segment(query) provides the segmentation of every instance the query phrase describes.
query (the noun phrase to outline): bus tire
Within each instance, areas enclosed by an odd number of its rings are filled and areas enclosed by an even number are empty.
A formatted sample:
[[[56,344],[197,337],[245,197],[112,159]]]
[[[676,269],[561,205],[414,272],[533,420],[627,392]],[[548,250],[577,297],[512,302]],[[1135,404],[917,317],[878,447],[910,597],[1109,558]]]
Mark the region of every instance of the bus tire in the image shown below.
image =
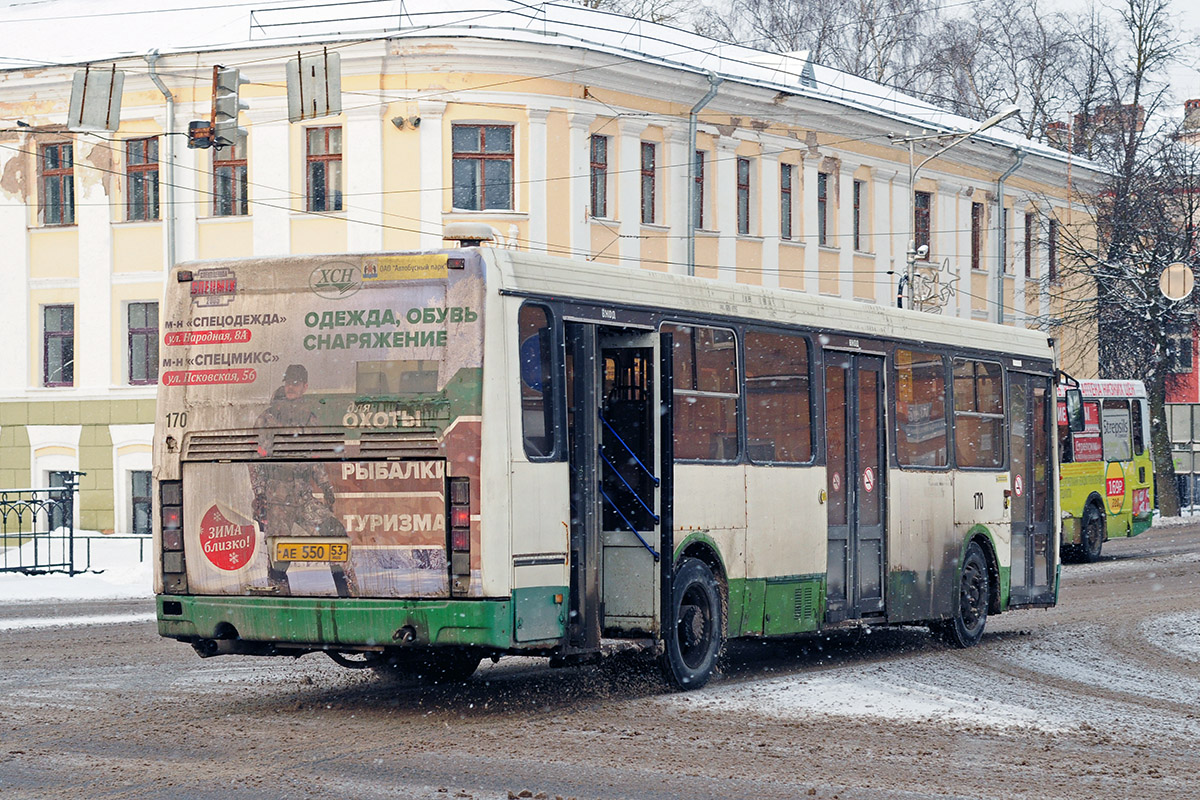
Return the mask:
[[[1086,563],[1097,562],[1100,558],[1106,532],[1104,515],[1093,506],[1088,506],[1085,512],[1081,528],[1081,541],[1078,549],[1080,560]]]
[[[664,651],[659,660],[665,680],[673,688],[681,690],[697,689],[705,685],[714,673],[723,643],[723,605],[719,585],[708,565],[698,559],[684,558],[675,572],[673,598],[675,626],[664,632]]]
[[[982,637],[987,617],[990,598],[990,586],[987,563],[982,549],[977,542],[972,541],[967,547],[963,562],[953,616],[939,625],[938,629],[945,641],[953,647],[964,648],[976,645]]]

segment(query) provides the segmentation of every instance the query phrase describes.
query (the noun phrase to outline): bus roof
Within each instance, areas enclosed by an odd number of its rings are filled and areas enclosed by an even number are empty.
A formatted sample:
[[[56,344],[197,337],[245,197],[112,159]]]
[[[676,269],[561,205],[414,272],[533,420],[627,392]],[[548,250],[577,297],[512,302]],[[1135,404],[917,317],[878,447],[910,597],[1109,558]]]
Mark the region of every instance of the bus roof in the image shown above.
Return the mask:
[[[896,339],[997,352],[1019,357],[1053,360],[1052,348],[1045,332],[959,319],[783,289],[779,289],[607,265],[593,261],[572,260],[516,251],[480,248],[499,268],[504,289],[534,296],[573,298],[652,310],[670,308],[702,314],[712,313],[758,321],[797,324],[831,332],[843,332],[881,339]]]

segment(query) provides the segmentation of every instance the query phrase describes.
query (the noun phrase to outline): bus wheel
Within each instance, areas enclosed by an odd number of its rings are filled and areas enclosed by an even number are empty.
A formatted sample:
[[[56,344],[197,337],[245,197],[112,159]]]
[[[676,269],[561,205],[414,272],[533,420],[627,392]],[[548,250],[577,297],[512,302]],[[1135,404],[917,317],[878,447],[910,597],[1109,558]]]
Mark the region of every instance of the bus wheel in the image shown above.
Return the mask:
[[[987,565],[983,550],[977,542],[971,542],[967,548],[963,564],[957,602],[953,617],[938,626],[943,637],[952,646],[962,648],[973,646],[981,640],[986,622],[990,597]]]
[[[394,653],[385,658],[385,662],[372,668],[383,679],[392,681],[410,679],[429,684],[459,683],[468,680],[477,669],[482,657],[479,652],[468,648],[459,649],[442,649],[417,652],[406,652]]]
[[[665,651],[659,659],[665,679],[674,688],[685,690],[700,688],[707,683],[715,669],[723,641],[722,601],[719,586],[709,567],[701,561],[693,558],[684,558],[675,573],[673,598],[675,624],[664,636]]]
[[[1085,513],[1081,534],[1081,541],[1079,548],[1081,560],[1088,563],[1099,561],[1105,536],[1105,521],[1103,515],[1090,505]]]

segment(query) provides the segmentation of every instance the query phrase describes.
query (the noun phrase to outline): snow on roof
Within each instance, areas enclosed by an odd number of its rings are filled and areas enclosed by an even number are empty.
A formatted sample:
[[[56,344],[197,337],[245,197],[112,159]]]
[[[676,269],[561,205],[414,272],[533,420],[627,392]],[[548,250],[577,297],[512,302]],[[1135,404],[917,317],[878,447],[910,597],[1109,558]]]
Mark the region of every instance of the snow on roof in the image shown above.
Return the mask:
[[[806,52],[777,54],[720,41],[672,27],[564,2],[529,3],[518,0],[345,0],[323,4],[312,0],[230,0],[224,4],[206,5],[194,0],[35,0],[0,5],[0,71],[140,57],[154,49],[163,54],[377,38],[468,37],[571,47],[618,56],[618,62],[641,61],[701,74],[710,72],[728,80],[820,100],[896,120],[897,125],[965,132],[977,126],[977,121],[950,113],[898,90],[813,63]],[[1064,153],[996,127],[978,135],[979,139],[1018,148],[1055,160],[1066,161]]]

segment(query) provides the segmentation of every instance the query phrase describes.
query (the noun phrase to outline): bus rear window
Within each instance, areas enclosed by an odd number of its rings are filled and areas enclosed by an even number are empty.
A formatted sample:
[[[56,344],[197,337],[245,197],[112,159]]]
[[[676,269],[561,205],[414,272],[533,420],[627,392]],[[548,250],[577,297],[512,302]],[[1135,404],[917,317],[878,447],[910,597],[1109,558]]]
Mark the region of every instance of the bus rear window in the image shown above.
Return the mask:
[[[554,396],[552,390],[553,366],[553,331],[548,310],[541,305],[527,304],[521,307],[518,316],[522,431],[526,455],[531,459],[548,460],[554,458]]]

